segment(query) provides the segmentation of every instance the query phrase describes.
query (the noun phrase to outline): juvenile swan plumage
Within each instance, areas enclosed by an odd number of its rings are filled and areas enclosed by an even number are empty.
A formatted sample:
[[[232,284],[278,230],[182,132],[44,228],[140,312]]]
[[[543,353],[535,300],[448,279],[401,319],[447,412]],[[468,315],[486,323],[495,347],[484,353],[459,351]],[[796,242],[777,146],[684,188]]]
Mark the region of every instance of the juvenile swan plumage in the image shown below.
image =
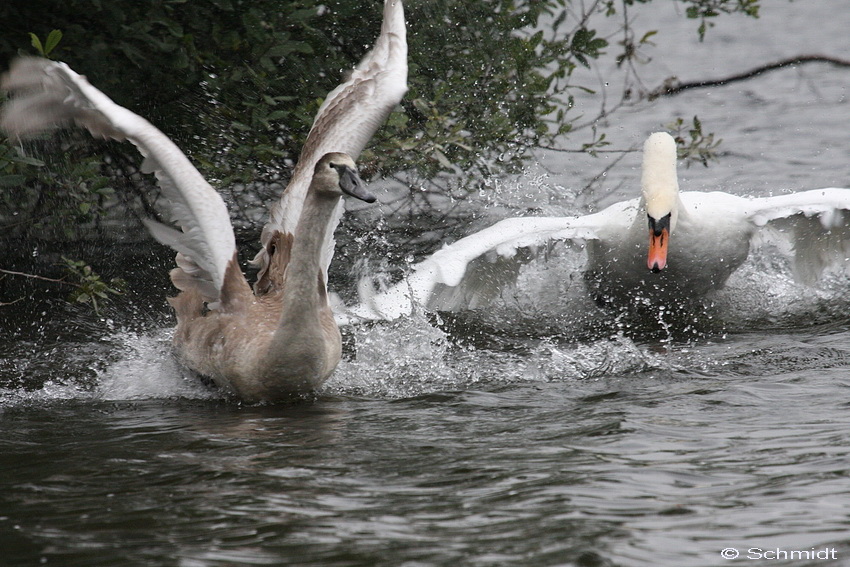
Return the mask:
[[[330,376],[341,358],[341,338],[328,302],[327,270],[333,251],[333,233],[342,210],[341,197],[345,194],[371,203],[376,199],[365,190],[356,170],[355,159],[406,92],[407,62],[406,34],[401,0],[385,0],[383,25],[375,46],[343,84],[329,94],[318,112],[291,179],[262,234],[263,248],[256,261],[261,271],[253,291],[238,266],[234,234],[225,203],[173,142],[145,119],[118,105],[63,63],[36,58],[18,58],[2,80],[2,88],[16,95],[4,107],[0,126],[12,137],[24,137],[56,126],[73,124],[88,129],[93,135],[131,141],[145,158],[141,170],[154,173],[169,203],[172,219],[182,230],[150,221],[145,222],[154,238],[178,251],[170,279],[181,292],[171,300],[178,322],[173,343],[180,359],[189,367],[249,402],[281,400],[316,389]]]
[[[501,287],[515,280],[521,266],[557,240],[584,245],[588,256],[585,277],[590,292],[600,301],[627,310],[638,301],[670,306],[675,314],[677,306],[722,287],[728,278],[747,259],[753,237],[765,227],[771,227],[773,236],[788,239],[793,247],[795,276],[802,282],[813,283],[829,263],[847,263],[850,256],[850,189],[827,188],[765,198],[745,198],[722,192],[679,192],[676,170],[676,143],[667,133],[654,133],[645,141],[641,181],[642,197],[614,204],[598,213],[575,217],[543,217],[509,218],[447,246],[416,265],[405,280],[377,294],[367,284],[359,287],[367,292],[343,319],[390,319],[409,313],[416,304],[440,311],[482,307],[499,294]]]
[[[205,313],[203,295],[180,267],[172,270],[172,280],[183,292],[170,300],[179,319],[173,342],[186,365],[236,392],[240,398],[250,401],[282,399],[318,388],[331,374],[340,360],[341,350],[340,334],[329,306],[321,259],[326,231],[343,193],[372,203],[376,199],[366,192],[350,157],[340,153],[328,153],[316,165],[293,238],[277,233],[274,239],[281,276],[273,291],[256,297],[239,270],[235,259],[229,263],[217,309]]]

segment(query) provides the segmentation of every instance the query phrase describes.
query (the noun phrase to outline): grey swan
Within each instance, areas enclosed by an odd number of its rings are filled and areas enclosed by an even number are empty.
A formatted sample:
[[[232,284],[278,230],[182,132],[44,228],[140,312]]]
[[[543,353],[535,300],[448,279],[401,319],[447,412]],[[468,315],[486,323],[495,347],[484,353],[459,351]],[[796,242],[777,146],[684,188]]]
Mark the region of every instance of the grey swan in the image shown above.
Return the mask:
[[[373,48],[351,73],[347,80],[328,95],[317,114],[290,181],[262,233],[263,248],[255,261],[261,270],[253,290],[238,266],[235,239],[225,203],[174,143],[148,121],[113,102],[65,64],[38,58],[15,59],[0,86],[15,96],[4,106],[0,126],[13,138],[23,138],[54,127],[73,124],[88,129],[93,136],[131,141],[145,158],[141,170],[154,173],[169,203],[171,216],[181,230],[150,221],[145,223],[154,238],[178,251],[171,279],[181,293],[169,300],[178,317],[173,346],[182,363],[247,402],[275,402],[314,391],[332,374],[341,357],[341,336],[328,302],[327,269],[334,249],[333,234],[342,212],[343,193],[368,202],[374,201],[357,175],[354,161],[407,91],[407,49],[402,0],[385,0],[382,30]]]
[[[507,285],[515,279],[521,266],[536,257],[552,242],[562,241],[585,249],[587,257],[586,280],[594,298],[628,310],[640,299],[672,307],[720,288],[748,257],[754,237],[768,229],[793,246],[795,278],[804,283],[813,284],[826,266],[850,260],[850,188],[826,188],[764,198],[746,198],[723,192],[680,192],[677,175],[677,153],[675,140],[665,132],[650,134],[644,145],[640,197],[616,203],[599,212],[582,216],[508,218],[442,248],[416,265],[404,280],[379,292],[361,283],[361,302],[338,315],[338,321],[355,321],[363,319],[394,319],[411,313],[418,305],[433,310],[455,311],[486,306]]]

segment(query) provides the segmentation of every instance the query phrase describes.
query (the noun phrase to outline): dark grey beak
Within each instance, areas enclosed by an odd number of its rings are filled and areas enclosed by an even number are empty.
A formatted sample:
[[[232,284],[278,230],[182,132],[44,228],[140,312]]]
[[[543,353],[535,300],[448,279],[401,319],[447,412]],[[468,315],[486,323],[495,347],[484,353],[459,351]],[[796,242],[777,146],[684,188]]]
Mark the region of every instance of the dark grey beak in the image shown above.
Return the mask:
[[[376,201],[376,197],[367,191],[364,183],[360,178],[357,172],[353,169],[345,165],[339,164],[332,164],[339,174],[340,179],[339,186],[344,193],[368,203],[372,203]]]

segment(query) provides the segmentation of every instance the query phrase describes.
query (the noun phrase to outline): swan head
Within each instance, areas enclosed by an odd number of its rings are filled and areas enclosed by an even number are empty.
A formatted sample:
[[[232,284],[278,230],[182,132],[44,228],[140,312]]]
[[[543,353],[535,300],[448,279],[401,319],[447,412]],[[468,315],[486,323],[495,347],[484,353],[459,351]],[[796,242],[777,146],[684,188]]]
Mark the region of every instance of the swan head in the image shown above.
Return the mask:
[[[345,153],[331,152],[321,157],[314,168],[313,183],[316,190],[331,196],[349,195],[368,203],[376,202],[376,197],[367,191],[365,184],[358,175],[356,165],[351,157]]]
[[[677,150],[675,141],[672,136],[664,132],[658,132],[651,135],[644,144],[641,184],[649,228],[649,249],[647,261],[648,269],[657,273],[666,267],[669,240],[675,229],[678,218],[679,192],[676,169]]]

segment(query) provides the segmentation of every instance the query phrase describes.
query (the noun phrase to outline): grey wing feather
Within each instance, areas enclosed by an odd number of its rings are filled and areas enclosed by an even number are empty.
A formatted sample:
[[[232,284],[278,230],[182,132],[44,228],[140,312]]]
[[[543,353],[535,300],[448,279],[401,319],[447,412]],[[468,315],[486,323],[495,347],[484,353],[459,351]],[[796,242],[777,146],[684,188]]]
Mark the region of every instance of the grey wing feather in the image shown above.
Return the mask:
[[[382,28],[375,45],[352,72],[345,82],[329,93],[319,110],[301,153],[291,179],[280,200],[272,206],[269,220],[263,229],[261,237],[262,248],[252,262],[259,269],[258,280],[265,274],[269,259],[267,248],[275,232],[294,234],[315,164],[324,154],[332,151],[346,153],[356,160],[363,149],[401,100],[407,90],[407,45],[402,0],[385,0]],[[342,211],[340,206],[334,221],[329,224],[322,261],[326,273],[334,248],[333,234]]]
[[[0,127],[14,137],[27,137],[47,129],[74,124],[90,131],[91,135],[131,141],[145,158],[143,171],[154,172],[170,205],[172,220],[182,228],[182,233],[174,230],[167,232],[148,223],[152,235],[182,253],[181,262],[197,281],[208,301],[218,300],[227,265],[235,253],[235,240],[226,207],[220,196],[205,180],[175,144],[145,119],[118,105],[63,63],[37,58],[22,58],[13,62],[9,72],[3,77],[2,88],[17,95],[3,108]]]

